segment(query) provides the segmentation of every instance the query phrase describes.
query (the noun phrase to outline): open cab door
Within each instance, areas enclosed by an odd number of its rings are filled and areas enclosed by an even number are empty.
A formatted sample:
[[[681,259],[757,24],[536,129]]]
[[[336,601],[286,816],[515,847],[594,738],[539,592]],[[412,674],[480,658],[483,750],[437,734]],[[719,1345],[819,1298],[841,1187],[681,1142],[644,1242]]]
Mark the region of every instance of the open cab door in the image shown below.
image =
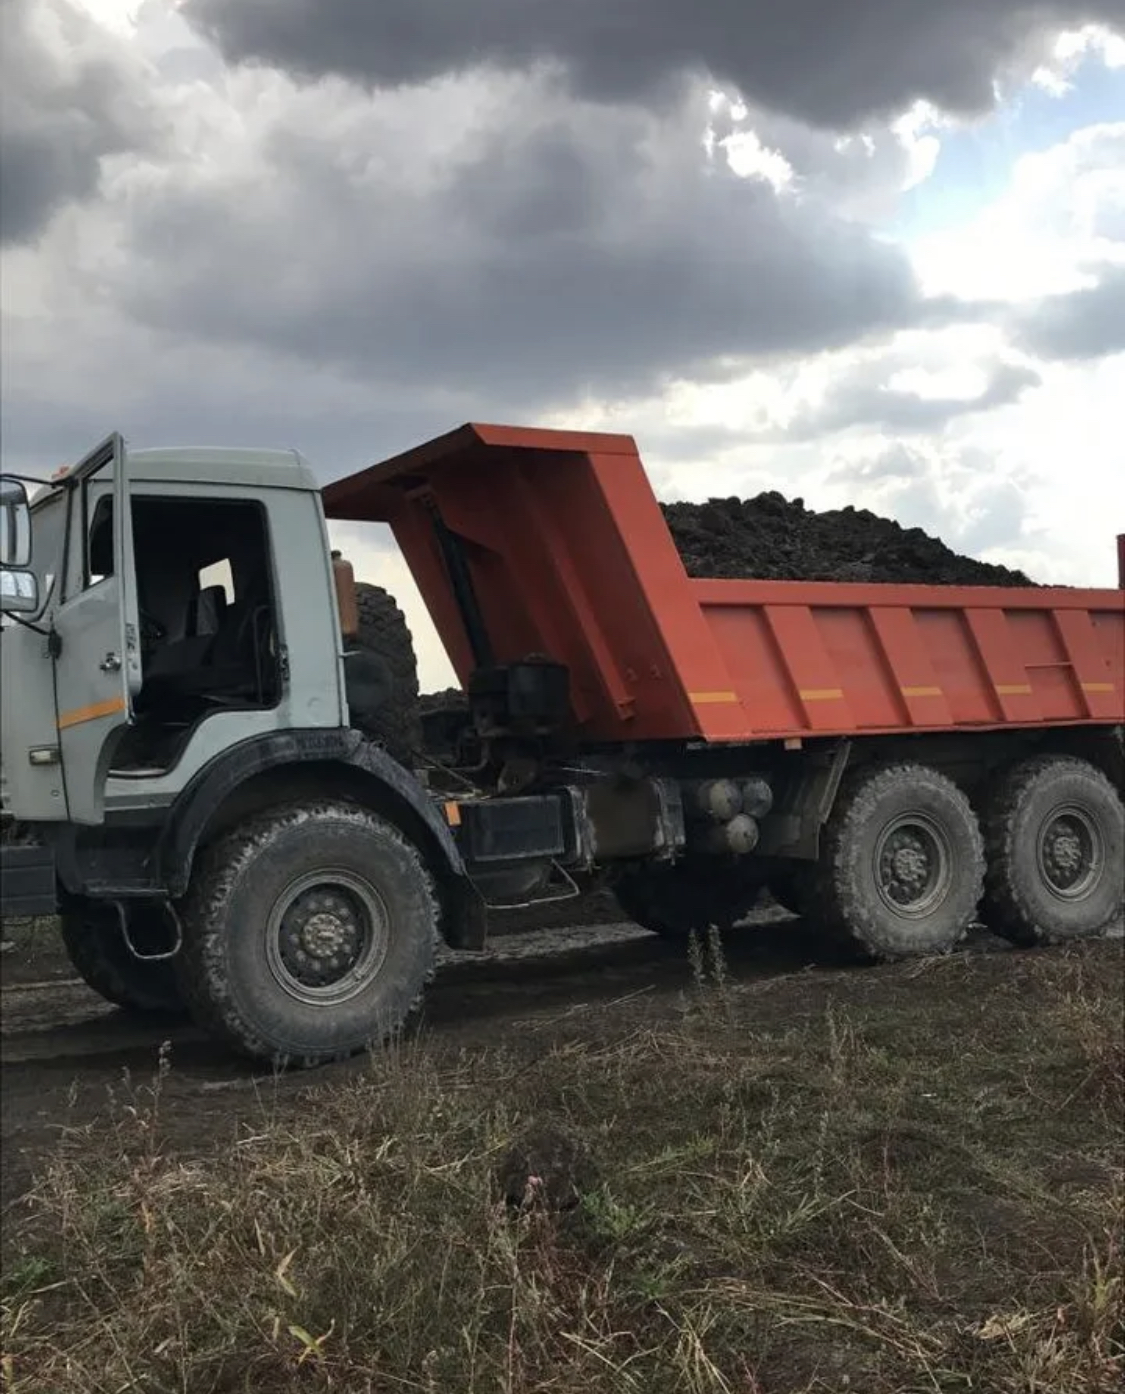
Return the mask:
[[[50,646],[55,662],[56,711],[64,793],[69,821],[95,825],[104,822],[105,786],[115,748],[132,719],[132,705],[142,681],[131,509],[123,438],[116,432],[67,473],[64,484],[69,491],[70,532],[82,540],[67,559],[67,584],[52,620]],[[99,534],[112,544],[99,562],[94,556],[94,538]]]

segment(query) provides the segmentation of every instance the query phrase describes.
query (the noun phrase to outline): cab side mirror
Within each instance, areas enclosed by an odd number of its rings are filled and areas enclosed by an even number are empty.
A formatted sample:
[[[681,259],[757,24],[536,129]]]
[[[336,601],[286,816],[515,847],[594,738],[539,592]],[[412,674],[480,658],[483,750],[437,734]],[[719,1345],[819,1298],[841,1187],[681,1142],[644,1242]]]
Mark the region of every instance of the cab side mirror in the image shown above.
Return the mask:
[[[30,510],[25,486],[21,481],[0,475],[0,613],[29,613],[38,610],[38,578],[30,569],[32,545]]]
[[[0,476],[0,566],[6,569],[26,569],[31,563],[31,533],[30,510],[25,486],[21,481],[8,477]]]

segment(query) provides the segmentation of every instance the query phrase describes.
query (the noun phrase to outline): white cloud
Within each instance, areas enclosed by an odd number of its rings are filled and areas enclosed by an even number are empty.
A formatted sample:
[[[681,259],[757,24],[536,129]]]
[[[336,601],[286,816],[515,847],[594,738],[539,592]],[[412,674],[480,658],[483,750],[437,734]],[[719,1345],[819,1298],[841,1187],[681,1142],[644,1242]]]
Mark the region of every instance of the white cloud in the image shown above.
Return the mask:
[[[1049,59],[1032,73],[1032,81],[1050,94],[1060,97],[1073,89],[1075,75],[1081,64],[1091,58],[1098,58],[1109,69],[1125,68],[1125,36],[1115,33],[1102,26],[1090,25],[1078,30],[1070,30],[1058,35],[1052,47]]]
[[[927,294],[951,294],[968,299],[1021,301],[1078,290],[1094,284],[1098,264],[1125,262],[1125,121],[1087,126],[1056,146],[1022,155],[1016,160],[1006,190],[967,222],[920,237],[909,248]]]
[[[923,183],[932,175],[941,152],[941,141],[939,132],[949,124],[930,103],[918,101],[890,127],[906,154],[907,162],[901,190],[906,191]]]
[[[139,13],[145,6],[147,0],[74,0],[79,8],[85,10],[103,26],[124,36],[130,36],[136,28]]]
[[[1125,354],[1099,362],[1046,367],[1042,386],[1018,406],[975,421],[964,437],[996,473],[1023,472],[1028,526],[1039,535],[1035,548],[1042,560],[1032,569],[1066,584],[1112,586],[1116,584],[1115,535],[1125,530],[1125,476],[1121,453],[1121,403],[1125,398]]]
[[[927,290],[1010,303],[1019,316],[995,312],[988,322],[900,333],[885,344],[848,348],[742,374],[728,382],[680,382],[659,400],[608,404],[595,412],[569,413],[563,424],[585,419],[609,429],[633,430],[650,452],[653,477],[668,497],[697,498],[776,487],[819,508],[850,501],[938,531],[953,545],[1059,583],[1113,586],[1116,582],[1114,535],[1125,528],[1125,474],[1121,454],[1121,402],[1125,397],[1125,355],[1042,364],[1009,343],[1009,334],[1037,323],[1076,330],[1060,312],[1095,313],[1093,286],[1116,291],[1107,269],[1125,264],[1125,122],[1086,127],[1055,146],[1020,157],[1001,196],[961,226],[919,240],[910,249]],[[983,395],[997,381],[1019,385],[1021,373],[1036,376],[985,413],[954,409]],[[921,433],[902,434],[903,420],[926,421],[926,408],[935,403],[950,410]],[[802,440],[810,420],[820,427],[814,438]],[[1068,305],[1065,292],[1086,291]]]

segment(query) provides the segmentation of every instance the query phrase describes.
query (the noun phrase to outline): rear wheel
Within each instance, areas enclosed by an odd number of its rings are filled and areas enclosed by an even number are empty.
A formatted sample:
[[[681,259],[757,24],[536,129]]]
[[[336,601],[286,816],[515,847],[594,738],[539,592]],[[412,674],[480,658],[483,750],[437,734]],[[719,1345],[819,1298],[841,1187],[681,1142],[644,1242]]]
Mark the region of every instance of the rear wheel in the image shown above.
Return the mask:
[[[402,610],[387,591],[369,583],[356,583],[359,628],[353,651],[356,657],[344,660],[348,683],[348,698],[352,724],[372,739],[381,742],[400,763],[408,764],[423,744],[416,657],[412,637]]]
[[[131,951],[124,937],[116,907],[103,902],[82,901],[65,908],[60,918],[61,937],[72,966],[86,984],[102,998],[127,1011],[145,1014],[180,1014],[186,1011],[173,959],[140,959]],[[171,948],[174,940],[166,914],[157,906],[139,905],[127,908],[130,939],[140,952],[159,953]]]
[[[433,881],[417,849],[395,827],[364,809],[344,803],[325,802],[273,811],[215,842],[203,855],[184,906],[184,945],[179,960],[183,991],[199,1023],[247,1055],[279,1065],[316,1063],[345,1057],[391,1036],[405,1024],[433,971],[440,914]]]
[[[686,940],[692,932],[705,933],[713,926],[722,933],[728,932],[755,907],[760,889],[760,882],[741,876],[726,866],[681,862],[673,865],[647,868],[625,874],[614,883],[613,890],[624,913],[645,929],[671,940]]]
[[[988,864],[984,912],[989,927],[1020,946],[1096,936],[1122,913],[1125,896],[1125,808],[1106,776],[1090,763],[1073,757],[1044,755],[1026,759],[1003,773],[985,796],[983,814]]]
[[[843,789],[827,826],[816,879],[815,910],[831,933],[849,937],[869,955],[886,960],[947,953],[961,940],[973,920],[983,891],[984,859],[980,828],[967,798],[947,777],[923,765],[904,764],[862,771]]]

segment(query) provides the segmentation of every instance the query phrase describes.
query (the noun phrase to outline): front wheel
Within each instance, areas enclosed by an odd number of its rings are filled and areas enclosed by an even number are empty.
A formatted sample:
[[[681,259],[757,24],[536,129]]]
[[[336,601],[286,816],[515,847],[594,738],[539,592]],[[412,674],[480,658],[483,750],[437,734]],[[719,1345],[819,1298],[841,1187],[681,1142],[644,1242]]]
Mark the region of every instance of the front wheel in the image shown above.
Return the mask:
[[[1125,909],[1125,807],[1104,774],[1086,761],[1072,757],[1045,755],[1028,758],[1005,771],[985,796],[983,814],[988,862],[984,916],[990,927],[1013,942],[1023,946],[1096,936]]]
[[[172,959],[139,959],[128,946],[115,905],[104,902],[78,900],[66,906],[60,917],[61,937],[72,966],[85,983],[102,998],[123,1010],[140,1014],[179,1015],[185,1010]],[[166,916],[159,906],[136,904],[127,907],[130,940],[143,953],[161,953],[171,946],[173,935]]]
[[[179,968],[184,993],[199,1024],[250,1057],[277,1065],[312,1064],[345,1057],[394,1035],[409,1018],[433,972],[440,915],[434,883],[418,850],[392,825],[367,810],[346,803],[324,802],[272,811],[213,844],[202,857],[183,909],[184,939]]]

